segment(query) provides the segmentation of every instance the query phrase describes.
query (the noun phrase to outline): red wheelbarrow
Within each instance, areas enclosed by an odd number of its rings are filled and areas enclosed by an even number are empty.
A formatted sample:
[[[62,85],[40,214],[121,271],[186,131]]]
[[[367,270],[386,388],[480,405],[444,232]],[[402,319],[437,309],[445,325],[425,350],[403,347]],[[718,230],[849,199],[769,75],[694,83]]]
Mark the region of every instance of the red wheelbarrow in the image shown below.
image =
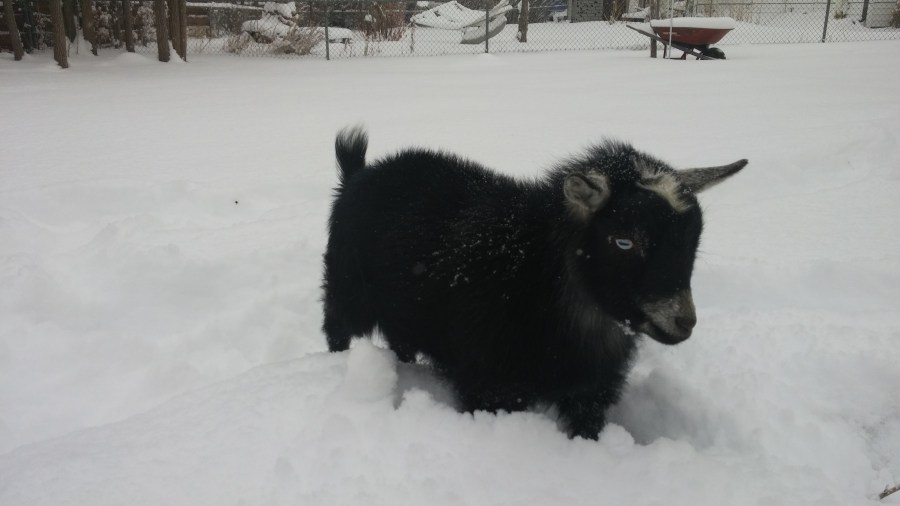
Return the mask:
[[[654,40],[662,43],[664,47],[664,58],[670,48],[678,49],[683,52],[681,59],[686,59],[688,53],[698,59],[726,59],[723,50],[710,46],[719,41],[730,31],[734,29],[735,23],[733,19],[725,17],[714,18],[692,17],[683,17],[674,19],[650,20],[650,26],[654,34],[627,24],[627,27]]]

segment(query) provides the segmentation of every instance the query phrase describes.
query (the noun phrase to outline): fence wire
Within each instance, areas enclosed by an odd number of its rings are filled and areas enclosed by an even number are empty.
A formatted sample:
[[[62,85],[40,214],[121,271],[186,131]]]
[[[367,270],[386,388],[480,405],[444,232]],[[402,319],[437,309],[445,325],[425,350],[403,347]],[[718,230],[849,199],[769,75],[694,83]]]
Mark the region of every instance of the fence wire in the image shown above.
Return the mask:
[[[735,27],[716,46],[734,44],[868,41],[900,38],[900,0],[761,0],[757,1],[705,0],[457,0],[451,2],[370,0],[366,1],[308,0],[266,2],[243,0],[219,1],[189,0],[187,4],[187,56],[201,54],[229,54],[249,56],[299,57],[336,59],[369,56],[406,56],[605,49],[647,49],[650,40],[627,27],[631,25],[649,31],[648,20],[682,16],[733,18]],[[93,0],[93,11],[101,47],[119,47],[122,43],[125,11],[131,16],[138,52],[156,52],[156,25],[153,0]],[[46,0],[13,0],[17,18],[24,19],[22,36],[27,46],[39,48],[53,43]],[[83,1],[63,0],[64,11],[67,4],[77,15]]]

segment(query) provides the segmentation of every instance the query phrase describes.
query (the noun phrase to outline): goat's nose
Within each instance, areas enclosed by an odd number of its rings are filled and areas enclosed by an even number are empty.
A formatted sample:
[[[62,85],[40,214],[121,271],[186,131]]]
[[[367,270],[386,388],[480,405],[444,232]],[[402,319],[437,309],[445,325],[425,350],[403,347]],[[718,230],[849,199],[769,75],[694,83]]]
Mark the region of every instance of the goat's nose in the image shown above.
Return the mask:
[[[675,323],[678,329],[686,334],[690,334],[692,330],[696,324],[697,320],[695,315],[691,314],[692,315],[680,316],[675,318]]]

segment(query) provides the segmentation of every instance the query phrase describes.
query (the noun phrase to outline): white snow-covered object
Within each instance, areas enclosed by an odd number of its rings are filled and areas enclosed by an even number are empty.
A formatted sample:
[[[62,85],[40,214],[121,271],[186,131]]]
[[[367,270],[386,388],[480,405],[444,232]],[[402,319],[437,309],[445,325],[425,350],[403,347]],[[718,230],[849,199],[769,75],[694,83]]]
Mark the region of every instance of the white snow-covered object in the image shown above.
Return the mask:
[[[278,17],[265,15],[262,19],[245,21],[241,27],[242,32],[260,35],[269,39],[273,39],[287,36],[291,29],[296,27],[278,21]]]
[[[283,17],[281,13],[275,14],[271,11],[266,11],[261,19],[245,21],[241,27],[241,31],[253,35],[255,39],[259,38],[267,40],[273,40],[288,37],[292,30],[307,30],[319,34],[324,40],[326,31],[321,27],[300,27],[292,19]],[[347,28],[335,27],[328,27],[328,38],[330,42],[347,42],[353,39],[353,32]],[[268,9],[270,5],[279,6],[283,4],[267,3],[264,9]]]
[[[349,29],[340,27],[328,27],[328,38],[330,42],[350,42],[353,38],[353,31]],[[323,38],[325,34],[325,29],[317,26],[316,30],[322,33]]]
[[[651,20],[650,23],[651,27],[667,27],[671,26],[675,28],[691,28],[714,29],[726,29],[730,30],[735,28],[736,24],[734,19],[729,17],[678,17],[680,18]]]
[[[484,12],[479,12],[465,7],[455,0],[412,16],[410,20],[418,26],[445,29],[459,29],[466,24],[484,17]]]
[[[491,19],[486,30],[484,21],[474,26],[470,26],[462,29],[462,34],[461,43],[466,44],[479,44],[501,32],[507,24],[506,17],[501,15]]]
[[[263,7],[263,11],[271,14],[275,14],[288,19],[292,18],[298,13],[294,2],[286,3],[266,2]]]
[[[454,0],[410,17],[411,21],[418,26],[452,30],[463,29],[483,22],[486,16],[484,11],[469,9]],[[493,20],[500,15],[504,14],[512,9],[507,0],[504,0],[490,10],[487,17]]]
[[[644,7],[628,13],[622,15],[621,19],[628,21],[645,21],[649,19],[650,15],[650,7]]]

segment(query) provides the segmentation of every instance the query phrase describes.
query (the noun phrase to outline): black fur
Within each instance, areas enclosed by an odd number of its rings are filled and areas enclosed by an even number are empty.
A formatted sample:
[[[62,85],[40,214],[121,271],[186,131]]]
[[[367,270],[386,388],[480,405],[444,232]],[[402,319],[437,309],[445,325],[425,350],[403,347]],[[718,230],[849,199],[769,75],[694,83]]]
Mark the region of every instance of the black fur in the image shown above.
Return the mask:
[[[690,209],[679,213],[660,196],[639,186],[642,177],[634,168],[637,159],[661,173],[674,173],[669,166],[622,143],[608,142],[588,150],[584,156],[563,163],[538,180],[526,181],[508,177],[456,156],[422,149],[407,150],[365,166],[366,134],[359,128],[342,131],[335,144],[341,183],[336,190],[324,267],[324,328],[330,351],[347,350],[352,337],[370,334],[377,327],[402,361],[413,361],[420,352],[452,383],[465,410],[519,410],[539,402],[554,403],[570,435],[596,439],[605,422],[604,411],[618,400],[634,353],[637,335],[632,329],[648,322],[640,303],[664,298],[688,287],[702,225],[700,211],[692,192],[681,189]],[[595,191],[608,181],[608,201],[596,212],[579,214],[564,193],[567,175],[584,174],[571,193]],[[680,341],[655,328],[647,332],[662,343]],[[614,242],[629,239],[634,246],[626,252]]]

